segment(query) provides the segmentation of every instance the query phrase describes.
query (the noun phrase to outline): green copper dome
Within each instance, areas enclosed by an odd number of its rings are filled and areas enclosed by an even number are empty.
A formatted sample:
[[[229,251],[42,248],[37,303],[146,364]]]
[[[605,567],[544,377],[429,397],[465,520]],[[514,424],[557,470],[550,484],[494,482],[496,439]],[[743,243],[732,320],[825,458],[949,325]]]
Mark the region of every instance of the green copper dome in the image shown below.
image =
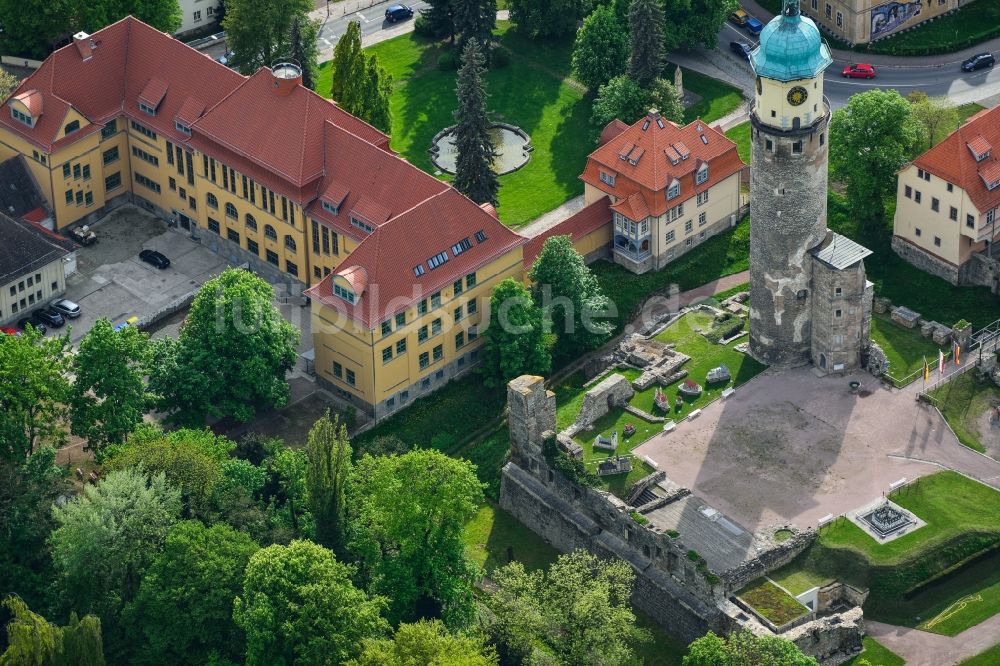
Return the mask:
[[[822,40],[818,29],[811,19],[800,15],[799,0],[784,0],[782,14],[773,18],[762,30],[759,45],[751,54],[750,61],[757,76],[783,81],[790,81],[818,76],[831,64],[832,58],[829,48]]]

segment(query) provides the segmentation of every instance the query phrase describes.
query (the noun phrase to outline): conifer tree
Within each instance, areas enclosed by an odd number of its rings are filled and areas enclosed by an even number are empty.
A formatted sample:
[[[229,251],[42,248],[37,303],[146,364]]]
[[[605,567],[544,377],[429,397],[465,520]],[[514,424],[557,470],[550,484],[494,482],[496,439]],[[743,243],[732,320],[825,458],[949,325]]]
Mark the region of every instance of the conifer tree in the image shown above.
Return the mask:
[[[469,40],[474,39],[478,41],[484,55],[488,54],[493,30],[496,24],[497,5],[496,0],[453,0],[453,13],[454,29],[459,35],[459,53],[464,54],[466,46]]]
[[[332,65],[332,79],[331,98],[343,108],[350,112],[358,96],[356,88],[364,75],[365,57],[361,50],[360,25],[356,20],[349,23],[345,33],[338,42],[334,50]]]
[[[463,61],[458,73],[457,86],[458,107],[454,114],[457,121],[455,132],[457,153],[455,187],[478,204],[487,203],[497,205],[498,179],[491,166],[497,153],[490,133],[486,105],[487,95],[482,77],[484,71],[485,57],[478,41],[473,38],[468,41],[463,52]]]
[[[311,90],[315,90],[315,71],[317,63],[317,27],[312,21],[296,16],[292,22],[289,39],[291,56],[301,67],[303,85]]]
[[[633,0],[629,13],[629,24],[631,36],[631,55],[628,75],[645,89],[660,75],[665,61],[663,28],[664,18],[663,9],[660,0]]]

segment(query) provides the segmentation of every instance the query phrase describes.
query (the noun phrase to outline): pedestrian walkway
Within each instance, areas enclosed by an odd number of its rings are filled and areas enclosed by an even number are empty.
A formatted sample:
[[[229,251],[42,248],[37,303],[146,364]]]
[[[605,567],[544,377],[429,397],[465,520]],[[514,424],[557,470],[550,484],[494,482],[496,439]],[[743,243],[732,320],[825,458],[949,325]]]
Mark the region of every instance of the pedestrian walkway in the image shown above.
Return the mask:
[[[955,65],[975,54],[987,51],[1000,55],[1000,38],[996,38],[956,52],[945,54],[926,56],[895,56],[831,49],[834,61],[846,63],[862,61],[879,67],[926,67]],[[753,0],[740,0],[740,3],[747,12],[766,23],[775,16]]]
[[[560,223],[584,208],[584,196],[580,195],[567,201],[558,207],[545,213],[523,227],[516,231],[524,237],[532,238],[537,236]]]
[[[865,624],[868,633],[880,643],[904,659],[907,666],[950,666],[985,651],[1000,641],[1000,613],[953,637],[945,636],[906,627],[895,626],[866,619]]]

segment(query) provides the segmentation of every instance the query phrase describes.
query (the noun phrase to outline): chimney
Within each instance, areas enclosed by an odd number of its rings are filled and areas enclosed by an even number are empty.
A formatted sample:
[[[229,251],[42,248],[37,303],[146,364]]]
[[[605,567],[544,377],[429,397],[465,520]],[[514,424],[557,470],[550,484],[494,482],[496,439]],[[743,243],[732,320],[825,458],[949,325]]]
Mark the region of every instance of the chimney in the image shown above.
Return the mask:
[[[654,121],[660,118],[660,112],[655,108],[650,108],[647,115],[649,119]]]
[[[271,71],[274,79],[273,86],[273,92],[276,96],[283,97],[288,96],[302,81],[302,72],[301,68],[298,64],[291,61],[286,61],[272,65]]]
[[[89,60],[92,56],[94,46],[95,46],[88,33],[81,31],[73,35],[73,41],[83,61]]]

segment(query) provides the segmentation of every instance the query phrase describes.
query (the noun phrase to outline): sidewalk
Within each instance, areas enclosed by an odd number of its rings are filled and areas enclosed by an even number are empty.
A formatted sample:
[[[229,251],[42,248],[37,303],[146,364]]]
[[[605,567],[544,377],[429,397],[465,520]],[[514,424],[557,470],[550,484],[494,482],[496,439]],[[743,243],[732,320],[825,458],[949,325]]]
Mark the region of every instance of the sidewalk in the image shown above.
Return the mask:
[[[996,38],[956,52],[930,56],[895,56],[831,49],[834,61],[846,63],[862,61],[880,67],[939,67],[950,66],[960,63],[972,55],[987,51],[1000,55],[1000,38]],[[775,15],[766,10],[753,0],[740,0],[740,3],[747,12],[766,23]]]
[[[1000,613],[952,637],[945,636],[906,627],[895,626],[869,620],[864,621],[868,633],[886,647],[905,659],[907,666],[948,666],[985,651],[1000,641]]]

